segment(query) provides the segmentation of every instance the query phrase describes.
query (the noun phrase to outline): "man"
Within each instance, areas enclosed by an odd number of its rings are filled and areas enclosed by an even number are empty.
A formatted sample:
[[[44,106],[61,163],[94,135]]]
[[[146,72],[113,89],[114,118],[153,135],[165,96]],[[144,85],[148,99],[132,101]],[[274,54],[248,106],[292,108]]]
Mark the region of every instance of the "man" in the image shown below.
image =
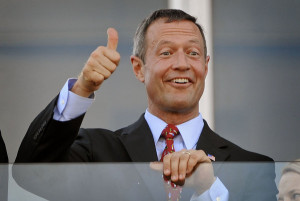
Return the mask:
[[[133,54],[131,58],[132,67],[137,79],[145,85],[148,97],[148,108],[138,121],[128,127],[119,129],[115,132],[103,129],[80,129],[80,124],[89,105],[93,98],[93,93],[100,88],[104,80],[108,79],[118,66],[120,59],[120,54],[116,51],[118,42],[118,32],[112,28],[107,29],[108,37],[107,46],[100,46],[91,54],[77,80],[72,79],[68,81],[60,93],[32,123],[22,143],[15,162],[57,162],[61,161],[82,162],[140,162],[163,161],[163,173],[166,179],[170,179],[173,183],[182,185],[188,175],[195,171],[196,167],[204,163],[208,164],[206,169],[205,181],[197,191],[197,196],[207,196],[211,199],[228,199],[228,194],[221,181],[213,174],[211,160],[222,161],[272,161],[268,157],[246,151],[219,136],[212,131],[199,113],[199,101],[203,93],[210,58],[207,54],[205,38],[201,26],[197,24],[195,18],[179,10],[157,10],[143,21],[137,30],[134,40]],[[171,139],[162,137],[162,131],[167,127],[176,132],[176,137]],[[171,141],[173,142],[166,148],[175,147],[166,153],[163,148]],[[217,189],[223,189],[222,193],[217,193]],[[274,187],[272,180],[270,185]]]

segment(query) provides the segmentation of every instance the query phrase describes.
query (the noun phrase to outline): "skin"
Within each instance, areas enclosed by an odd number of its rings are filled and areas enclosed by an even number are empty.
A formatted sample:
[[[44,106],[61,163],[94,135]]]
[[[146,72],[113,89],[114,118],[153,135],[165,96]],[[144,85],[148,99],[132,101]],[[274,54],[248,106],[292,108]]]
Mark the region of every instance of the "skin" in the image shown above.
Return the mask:
[[[138,80],[144,83],[148,96],[148,108],[149,112],[157,116],[161,119],[168,123],[177,125],[185,122],[199,115],[199,100],[203,93],[208,68],[209,56],[205,57],[203,39],[199,30],[195,24],[189,21],[183,21],[168,23],[164,23],[165,19],[160,19],[149,26],[146,36],[147,48],[145,60],[145,64],[137,57],[131,55],[131,60],[134,72]],[[176,78],[186,78],[190,82],[183,84],[178,84],[171,81]]]
[[[283,174],[280,180],[278,188],[279,192],[278,197],[278,201],[300,201],[300,174],[295,172],[288,172],[284,174]]]
[[[178,185],[185,185],[185,187],[191,187],[195,189],[199,195],[209,189],[215,180],[212,164],[205,154],[202,150],[189,150],[190,155],[185,152],[188,151],[184,149],[182,150],[165,156],[164,163],[158,162],[153,162],[149,164],[151,168],[157,171],[163,171],[165,176],[169,179],[174,183]],[[174,176],[178,174],[178,177]]]
[[[76,82],[71,90],[74,93],[83,97],[89,97],[95,91],[99,89],[104,80],[108,79],[111,75],[116,69],[119,63],[120,59],[120,54],[116,51],[118,43],[118,32],[112,28],[108,28],[107,33],[108,37],[106,46],[100,46],[95,50],[91,54],[85,65],[82,70]]]
[[[149,26],[146,35],[146,51],[145,64],[137,56],[131,56],[131,61],[134,72],[138,80],[144,83],[148,96],[148,108],[149,112],[157,116],[169,124],[173,124],[177,125],[187,121],[199,115],[199,101],[204,91],[205,81],[208,69],[209,56],[205,57],[203,39],[197,26],[193,23],[189,21],[177,21],[170,23],[165,23],[163,19],[158,19]],[[92,53],[87,61],[71,91],[83,97],[88,97],[95,91],[99,89],[104,80],[108,79],[118,66],[120,59],[120,55],[117,51],[118,37],[118,32],[112,28],[107,29],[108,38],[106,46],[100,46]],[[183,150],[167,155],[164,159],[163,164],[163,172],[165,176],[171,179],[176,184],[183,185],[186,177],[192,174],[201,163],[207,163],[205,171],[209,172],[202,181],[201,188],[199,186],[199,182],[191,182],[197,187],[198,192],[202,192],[210,187],[215,180],[210,160],[202,150],[189,150],[190,154],[184,153],[188,150]],[[175,79],[187,79],[188,83],[176,83],[172,81]]]

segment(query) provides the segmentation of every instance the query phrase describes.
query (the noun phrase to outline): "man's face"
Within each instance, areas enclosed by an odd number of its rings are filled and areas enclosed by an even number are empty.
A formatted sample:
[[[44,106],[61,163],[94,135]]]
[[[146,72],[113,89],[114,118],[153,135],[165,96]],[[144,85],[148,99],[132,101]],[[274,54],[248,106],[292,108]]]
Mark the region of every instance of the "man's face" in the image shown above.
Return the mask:
[[[204,57],[204,45],[202,36],[197,26],[192,22],[184,20],[185,21],[177,21],[169,23],[165,23],[165,19],[159,19],[149,26],[146,35],[147,48],[145,58],[145,64],[141,67],[148,96],[148,107],[150,111],[155,114],[158,112],[173,112],[177,113],[184,112],[194,112],[198,114],[198,102],[204,91],[205,79],[207,72],[209,57]]]

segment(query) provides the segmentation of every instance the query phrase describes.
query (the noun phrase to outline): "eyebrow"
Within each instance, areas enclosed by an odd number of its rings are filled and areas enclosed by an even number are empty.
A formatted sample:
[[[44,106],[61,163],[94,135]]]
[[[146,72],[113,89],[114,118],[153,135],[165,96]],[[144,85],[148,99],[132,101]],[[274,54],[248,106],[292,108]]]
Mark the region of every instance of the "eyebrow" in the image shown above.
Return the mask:
[[[200,40],[192,39],[187,42],[192,43],[197,43],[195,44],[201,45],[202,44]]]
[[[173,42],[166,40],[162,40],[158,42],[156,46],[157,47],[159,47],[163,45],[169,44],[173,44]]]
[[[289,194],[300,193],[300,189],[296,189],[298,188],[294,189],[288,192]]]

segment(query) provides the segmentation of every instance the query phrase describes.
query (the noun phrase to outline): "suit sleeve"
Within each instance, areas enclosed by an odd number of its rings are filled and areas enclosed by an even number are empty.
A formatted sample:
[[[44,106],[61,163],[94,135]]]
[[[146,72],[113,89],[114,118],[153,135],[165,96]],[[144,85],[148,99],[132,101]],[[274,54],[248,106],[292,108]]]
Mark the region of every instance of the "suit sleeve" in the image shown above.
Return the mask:
[[[1,130],[0,133],[0,164],[3,163],[8,163],[8,157],[5,144],[3,140],[1,134]]]
[[[53,119],[53,111],[57,101],[57,97],[51,101],[51,102],[34,120],[30,125],[24,138],[20,146],[16,159],[16,163],[43,162],[58,162],[62,160],[78,161],[82,157],[76,158],[65,157],[70,152],[70,148],[78,134],[80,126],[83,120],[84,114],[70,121],[62,122],[57,121]],[[80,152],[83,154],[85,152]]]

